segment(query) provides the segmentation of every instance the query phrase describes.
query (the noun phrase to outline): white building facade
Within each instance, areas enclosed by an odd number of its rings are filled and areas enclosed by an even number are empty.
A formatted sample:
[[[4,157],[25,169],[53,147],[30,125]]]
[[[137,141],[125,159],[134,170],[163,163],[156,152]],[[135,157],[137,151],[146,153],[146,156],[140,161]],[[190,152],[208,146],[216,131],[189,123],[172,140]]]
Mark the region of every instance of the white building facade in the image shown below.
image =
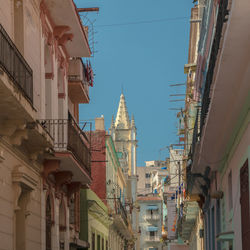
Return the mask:
[[[145,197],[138,197],[138,202],[140,206],[140,217],[139,222],[141,235],[140,238],[140,250],[158,250],[163,249],[163,243],[161,242],[162,234],[162,200],[159,196],[155,196],[152,195]]]

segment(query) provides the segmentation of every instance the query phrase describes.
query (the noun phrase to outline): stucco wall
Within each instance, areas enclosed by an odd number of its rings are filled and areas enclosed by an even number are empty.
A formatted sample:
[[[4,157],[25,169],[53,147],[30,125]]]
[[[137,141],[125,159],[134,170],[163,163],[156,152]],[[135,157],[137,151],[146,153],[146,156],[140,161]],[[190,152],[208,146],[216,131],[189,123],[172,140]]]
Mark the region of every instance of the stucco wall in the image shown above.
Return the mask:
[[[226,169],[224,173],[221,178],[220,187],[224,193],[225,201],[225,211],[221,211],[225,213],[225,221],[223,230],[227,231],[234,230],[234,249],[242,249],[241,223],[241,216],[240,193],[240,169],[243,165],[247,158],[250,159],[250,144],[249,146],[250,138],[250,127],[249,123],[245,131],[242,135],[241,139],[236,146],[235,150],[232,155],[232,157],[229,161]],[[228,185],[228,175],[231,169],[232,171],[232,195],[233,207],[231,211],[229,208],[229,204],[228,197],[229,197],[228,190],[229,192]]]
[[[3,158],[0,162],[0,173],[1,171],[0,180],[0,222],[1,226],[0,231],[0,250],[7,250],[14,249],[15,241],[15,198],[17,194],[17,190],[14,188],[12,174],[15,168],[19,166],[23,168],[28,172],[37,177],[37,183],[36,188],[32,191],[30,195],[30,199],[27,204],[26,211],[25,223],[24,227],[25,229],[20,232],[26,233],[25,237],[27,241],[27,250],[37,249],[41,249],[41,184],[41,179],[39,179],[39,166],[38,166],[38,171],[34,171],[24,160],[24,159],[18,157],[5,145],[0,142],[0,151]]]

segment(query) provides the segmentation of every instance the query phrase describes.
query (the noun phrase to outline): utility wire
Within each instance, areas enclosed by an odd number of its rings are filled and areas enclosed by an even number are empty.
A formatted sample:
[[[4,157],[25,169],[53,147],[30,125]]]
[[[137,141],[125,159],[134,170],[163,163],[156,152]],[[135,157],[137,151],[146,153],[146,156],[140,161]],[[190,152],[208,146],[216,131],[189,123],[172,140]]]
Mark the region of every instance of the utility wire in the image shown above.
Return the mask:
[[[165,18],[161,19],[147,20],[137,21],[133,22],[121,23],[107,24],[99,25],[95,25],[95,27],[103,27],[120,26],[133,25],[142,24],[146,24],[162,22],[173,21],[178,20],[182,20],[189,19],[189,17],[177,17],[173,18]]]

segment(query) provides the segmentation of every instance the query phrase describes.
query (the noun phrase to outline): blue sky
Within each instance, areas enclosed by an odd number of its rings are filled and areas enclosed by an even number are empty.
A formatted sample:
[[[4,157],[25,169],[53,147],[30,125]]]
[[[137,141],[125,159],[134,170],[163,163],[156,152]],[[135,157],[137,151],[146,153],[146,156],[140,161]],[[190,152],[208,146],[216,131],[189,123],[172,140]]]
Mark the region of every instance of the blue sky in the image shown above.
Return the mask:
[[[176,112],[168,109],[180,107],[185,102],[169,102],[171,100],[184,98],[170,97],[170,94],[185,93],[185,89],[181,87],[169,87],[172,83],[185,83],[184,66],[187,62],[189,37],[189,20],[193,0],[101,0],[97,1],[75,0],[78,7],[100,7],[100,14],[92,13],[87,16],[92,22],[96,19],[94,24],[95,36],[95,47],[97,51],[91,61],[95,74],[94,87],[90,89],[90,104],[80,105],[80,120],[91,120],[104,114],[106,130],[110,127],[112,113],[116,116],[122,85],[130,117],[134,113],[137,130],[138,147],[137,160],[137,166],[144,166],[144,161],[164,159],[168,154],[167,150],[160,151],[160,149],[174,143],[178,143]]]

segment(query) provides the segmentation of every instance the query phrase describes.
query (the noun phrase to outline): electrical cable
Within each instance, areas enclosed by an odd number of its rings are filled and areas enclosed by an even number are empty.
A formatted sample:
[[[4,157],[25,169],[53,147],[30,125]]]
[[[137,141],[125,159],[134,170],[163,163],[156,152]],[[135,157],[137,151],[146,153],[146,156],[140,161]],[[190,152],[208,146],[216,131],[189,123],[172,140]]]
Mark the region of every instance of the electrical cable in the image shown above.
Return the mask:
[[[99,25],[95,25],[95,27],[104,27],[121,26],[131,25],[144,24],[148,24],[162,22],[172,21],[179,20],[183,20],[191,18],[189,17],[177,17],[173,18],[165,18],[161,19],[147,20],[137,21],[133,22],[121,23],[107,24]]]

